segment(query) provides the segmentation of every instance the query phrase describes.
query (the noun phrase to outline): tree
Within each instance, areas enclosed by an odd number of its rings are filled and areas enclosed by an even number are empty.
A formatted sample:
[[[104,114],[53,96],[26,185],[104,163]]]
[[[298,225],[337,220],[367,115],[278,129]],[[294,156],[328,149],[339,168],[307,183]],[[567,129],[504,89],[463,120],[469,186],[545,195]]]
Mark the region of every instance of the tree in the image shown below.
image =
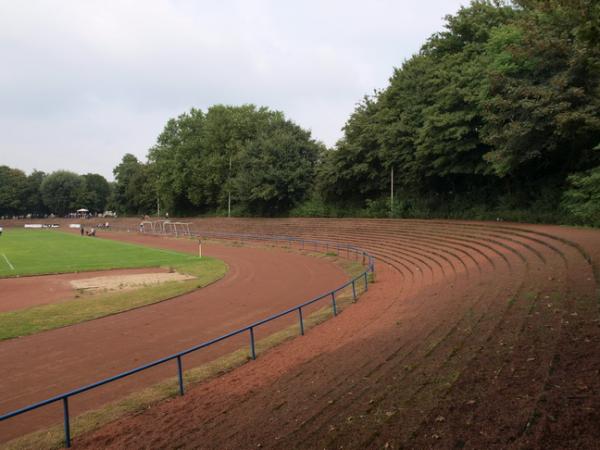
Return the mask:
[[[586,30],[590,30],[600,17],[600,8],[597,2],[560,0],[546,2],[532,1],[519,2],[525,11],[512,24],[495,30],[488,46],[490,61],[489,87],[487,92],[485,124],[482,130],[484,140],[493,147],[485,156],[500,177],[523,178],[543,178],[556,173],[563,180],[569,172],[588,169],[600,163],[599,156],[591,150],[600,140],[600,98],[598,91],[600,84],[600,48],[597,42],[590,42]]]
[[[48,210],[43,200],[41,189],[41,184],[47,175],[43,171],[34,170],[27,178],[24,194],[24,210],[28,213],[36,215],[42,215],[47,214]]]
[[[336,150],[325,153],[322,164],[319,169],[318,183],[320,192],[327,201],[339,204],[354,202],[359,203],[365,199],[379,196],[385,187],[386,181],[383,175],[384,172],[378,126],[378,118],[379,106],[378,97],[364,97],[345,125],[344,130],[344,138],[338,142]]]
[[[562,200],[562,207],[580,221],[585,224],[596,226],[600,226],[600,166],[585,172],[572,175],[568,178],[569,188],[564,194]]]
[[[150,176],[156,183],[158,195],[165,208],[181,214],[204,213],[212,211],[226,212],[230,199],[239,214],[266,214],[283,213],[305,195],[313,175],[319,147],[310,134],[286,119],[282,113],[250,105],[234,106],[214,105],[205,112],[195,109],[168,121],[155,146],[151,148],[148,155]]]
[[[103,176],[98,174],[89,173],[82,176],[83,182],[80,192],[78,194],[78,203],[89,210],[91,212],[103,212],[106,208],[107,201],[110,194],[110,189],[108,181]]]
[[[195,171],[192,167],[202,171],[196,176],[204,175],[204,181],[209,174],[204,167],[197,167],[197,154],[202,147],[201,140],[204,121],[204,112],[193,108],[189,113],[185,113],[176,118],[168,121],[163,131],[158,137],[156,145],[149,150],[148,157],[150,168],[149,176],[156,181],[156,193],[164,210],[181,212],[190,211],[192,207],[187,194],[190,187],[190,179]]]
[[[142,163],[133,155],[128,153],[124,155],[121,162],[113,171],[115,178],[115,191],[114,196],[119,212],[129,214],[147,214],[153,212],[156,207],[156,186],[150,176],[151,170],[148,166]]]
[[[80,208],[81,206],[78,202],[78,197],[79,193],[83,187],[83,181],[82,177],[72,172],[61,170],[52,173],[43,179],[40,188],[44,203],[50,212],[61,216]]]
[[[238,159],[239,169],[231,182],[238,200],[243,206],[244,210],[253,214],[266,215],[283,214],[306,198],[312,183],[315,166],[322,147],[310,139],[310,133],[278,116],[270,126],[260,132],[256,139],[246,145],[240,153]]]
[[[432,36],[419,52],[395,70],[387,88],[360,103],[346,124],[343,137],[333,151],[326,154],[320,168],[319,193],[330,201],[348,200],[357,207],[364,207],[370,200],[387,195],[390,168],[394,168],[401,195],[427,204],[427,209],[438,215],[468,215],[469,208],[480,210],[545,208],[549,212],[554,211],[569,174],[588,170],[600,164],[600,154],[592,150],[600,140],[600,28],[600,3],[589,0],[517,0],[515,4],[499,1],[474,1],[446,20],[445,30]]]
[[[0,167],[0,216],[9,215],[7,216],[22,214],[25,212],[25,192],[27,184],[27,178],[24,172],[20,170],[11,168],[4,165]]]

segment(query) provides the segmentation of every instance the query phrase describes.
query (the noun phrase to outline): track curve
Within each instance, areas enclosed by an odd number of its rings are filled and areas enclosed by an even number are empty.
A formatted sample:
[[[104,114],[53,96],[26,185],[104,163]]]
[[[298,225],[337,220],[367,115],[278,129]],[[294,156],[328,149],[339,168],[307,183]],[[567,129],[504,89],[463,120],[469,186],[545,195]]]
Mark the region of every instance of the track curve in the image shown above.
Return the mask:
[[[295,305],[345,283],[348,277],[339,267],[323,259],[275,249],[244,248],[210,245],[204,247],[205,254],[222,259],[230,266],[224,279],[202,289],[169,300],[111,316],[0,343],[0,411],[7,412],[118,373],[218,336]],[[174,368],[169,366],[155,368],[127,380],[86,393],[71,400],[74,414],[100,405],[175,374]],[[37,428],[60,422],[62,417],[59,406],[49,406],[0,423],[0,443]],[[111,233],[111,238],[193,253],[197,251],[196,241],[155,238],[151,236]],[[247,336],[241,336],[188,357],[189,363],[196,365],[246,345]]]

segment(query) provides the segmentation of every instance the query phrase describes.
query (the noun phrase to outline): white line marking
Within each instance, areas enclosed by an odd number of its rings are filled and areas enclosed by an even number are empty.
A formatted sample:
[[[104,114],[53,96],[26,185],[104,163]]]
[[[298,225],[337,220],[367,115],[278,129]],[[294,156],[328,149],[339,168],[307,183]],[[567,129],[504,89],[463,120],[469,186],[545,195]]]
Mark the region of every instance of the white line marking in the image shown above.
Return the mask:
[[[9,266],[11,270],[15,270],[14,266],[12,265],[4,253],[2,253],[2,255],[4,258],[4,259]]]

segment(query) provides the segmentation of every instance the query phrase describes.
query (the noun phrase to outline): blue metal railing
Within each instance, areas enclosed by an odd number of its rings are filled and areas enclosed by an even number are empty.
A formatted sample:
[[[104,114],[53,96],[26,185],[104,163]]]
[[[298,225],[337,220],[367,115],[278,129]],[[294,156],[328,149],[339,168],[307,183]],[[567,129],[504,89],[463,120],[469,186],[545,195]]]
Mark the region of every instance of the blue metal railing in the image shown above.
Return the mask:
[[[328,251],[337,250],[339,256],[344,250],[349,258],[351,253],[362,259],[362,263],[367,266],[364,272],[338,287],[332,290],[305,302],[223,335],[174,354],[167,356],[135,368],[67,392],[10,412],[0,416],[0,422],[50,404],[62,401],[65,441],[66,448],[71,446],[71,437],[69,407],[69,398],[88,391],[176,359],[179,390],[180,395],[184,395],[184,389],[182,357],[237,335],[248,332],[250,340],[250,355],[252,359],[256,359],[256,347],[254,329],[261,325],[290,314],[297,312],[301,336],[305,334],[303,313],[303,309],[321,300],[330,298],[334,316],[338,314],[336,294],[351,285],[353,300],[357,299],[357,286],[359,282],[364,284],[364,289],[368,291],[368,274],[375,271],[374,257],[361,249],[350,245],[328,241],[310,240],[287,236],[262,236],[258,235],[212,232],[202,232],[188,234],[192,237],[203,238],[211,237],[221,239],[234,239],[244,241],[256,241],[287,242],[290,246],[295,242],[304,250],[312,246],[315,251],[324,249]]]

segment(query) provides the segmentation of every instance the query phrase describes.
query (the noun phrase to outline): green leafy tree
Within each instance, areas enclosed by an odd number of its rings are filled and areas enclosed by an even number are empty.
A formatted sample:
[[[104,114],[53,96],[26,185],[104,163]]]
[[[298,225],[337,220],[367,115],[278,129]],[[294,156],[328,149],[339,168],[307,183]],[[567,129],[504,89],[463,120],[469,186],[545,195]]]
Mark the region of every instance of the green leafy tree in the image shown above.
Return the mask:
[[[155,180],[158,195],[164,208],[182,214],[204,213],[227,210],[230,199],[236,212],[244,214],[269,214],[282,213],[306,194],[314,173],[314,168],[320,146],[304,131],[284,117],[282,113],[252,105],[232,106],[216,105],[209,108],[206,113],[196,109],[168,121],[156,144],[149,152],[150,179]]]
[[[108,198],[110,194],[110,188],[107,180],[103,176],[98,174],[89,173],[82,176],[83,182],[77,199],[78,203],[93,213],[102,212],[106,209]]]
[[[118,207],[119,212],[127,214],[148,214],[156,211],[156,185],[151,176],[151,170],[149,166],[140,162],[133,154],[127,154],[123,156],[121,163],[113,170],[115,177],[115,183],[114,200]]]
[[[418,53],[394,70],[388,87],[359,104],[344,128],[344,135],[333,152],[327,152],[318,170],[321,176],[317,191],[330,202],[346,201],[368,212],[378,210],[389,189],[390,169],[394,170],[399,205],[420,204],[419,209],[428,215],[469,217],[470,211],[519,210],[547,212],[560,220],[556,207],[569,174],[583,172],[599,165],[600,155],[592,150],[600,139],[600,44],[600,3],[589,0],[521,0],[513,3],[498,1],[474,1],[446,20],[445,30],[432,36]]]
[[[45,172],[34,170],[27,178],[26,184],[23,197],[25,206],[24,210],[28,213],[36,215],[43,215],[48,213],[48,209],[44,203],[41,190],[41,185],[46,176]]]
[[[262,215],[272,215],[285,213],[306,198],[311,186],[316,162],[321,149],[320,145],[310,139],[310,133],[280,117],[276,117],[272,124],[260,132],[258,137],[246,145],[238,156],[239,168],[232,182],[238,200],[249,213]]]
[[[589,41],[585,30],[593,29],[592,23],[598,23],[599,9],[597,2],[555,0],[546,2],[528,1],[519,2],[525,10],[512,24],[495,30],[488,46],[490,60],[489,89],[485,103],[485,124],[482,130],[484,139],[493,148],[485,155],[497,175],[514,179],[533,178],[544,179],[550,174],[558,174],[564,179],[569,172],[584,170],[599,163],[598,155],[591,151],[600,139],[600,98],[598,91],[600,84],[600,55],[598,43]]]
[[[20,170],[11,168],[4,165],[0,167],[0,216],[9,216],[23,214],[25,211],[25,193],[27,185],[27,178],[24,172]]]
[[[50,212],[61,216],[80,208],[81,206],[78,202],[78,195],[83,186],[83,180],[81,176],[72,172],[61,170],[52,173],[43,179],[40,188],[44,203]]]
[[[584,224],[600,227],[600,166],[585,172],[572,175],[568,178],[569,187],[564,194],[562,200],[562,207]]]
[[[337,148],[324,154],[322,163],[318,170],[318,190],[328,202],[341,205],[353,202],[359,203],[366,198],[379,196],[384,188],[387,180],[381,156],[381,148],[377,118],[378,107],[377,98],[365,97],[348,120],[344,128],[344,138],[338,142]]]

